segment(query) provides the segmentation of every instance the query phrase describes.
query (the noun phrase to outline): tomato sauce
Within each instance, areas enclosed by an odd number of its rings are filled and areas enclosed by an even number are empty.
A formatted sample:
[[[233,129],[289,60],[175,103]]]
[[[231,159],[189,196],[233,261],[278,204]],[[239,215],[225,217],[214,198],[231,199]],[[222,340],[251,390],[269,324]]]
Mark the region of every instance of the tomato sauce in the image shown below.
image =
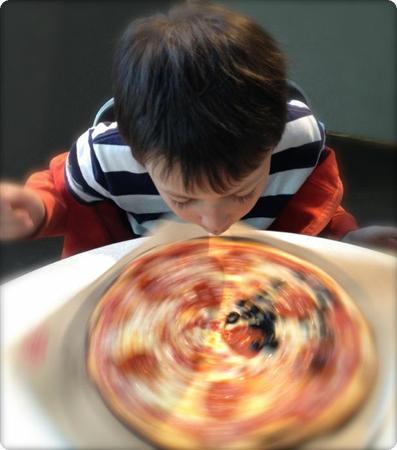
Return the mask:
[[[258,329],[251,328],[245,325],[241,325],[228,329],[224,328],[222,331],[222,336],[224,340],[228,345],[231,349],[240,355],[249,358],[255,357],[258,351],[252,349],[252,344],[255,342],[259,342],[263,340],[264,336],[262,331]]]
[[[226,381],[220,381],[218,382],[213,382],[207,391],[205,397],[204,404],[207,411],[210,416],[218,419],[222,419],[226,420],[234,415],[238,409],[239,403],[245,392],[244,387],[237,383]]]
[[[128,375],[133,375],[141,378],[145,380],[150,380],[156,377],[159,369],[159,364],[157,360],[154,355],[146,352],[141,352],[128,357],[121,361],[116,363],[117,367],[123,374]]]
[[[275,306],[276,311],[282,316],[303,319],[309,316],[316,306],[315,302],[310,295],[299,289],[289,285],[281,288],[276,299]]]

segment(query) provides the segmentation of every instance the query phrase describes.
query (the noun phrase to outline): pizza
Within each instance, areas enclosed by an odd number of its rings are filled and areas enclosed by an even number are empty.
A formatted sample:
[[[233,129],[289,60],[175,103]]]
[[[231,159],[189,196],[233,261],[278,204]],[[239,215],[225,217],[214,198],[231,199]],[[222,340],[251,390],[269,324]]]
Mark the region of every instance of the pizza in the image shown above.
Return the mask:
[[[99,301],[89,323],[87,345],[87,371],[107,407],[136,434],[159,449],[261,449],[287,447],[331,431],[351,418],[368,396],[376,374],[376,353],[370,329],[355,303],[338,283],[317,266],[272,246],[250,239],[209,237],[169,244],[140,256],[129,265]]]

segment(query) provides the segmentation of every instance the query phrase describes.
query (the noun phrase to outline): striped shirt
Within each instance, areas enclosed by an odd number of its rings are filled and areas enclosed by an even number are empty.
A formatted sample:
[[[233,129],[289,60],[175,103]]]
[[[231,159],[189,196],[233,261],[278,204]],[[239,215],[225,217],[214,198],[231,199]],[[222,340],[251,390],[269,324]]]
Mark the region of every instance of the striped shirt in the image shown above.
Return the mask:
[[[134,234],[140,236],[149,232],[160,219],[182,221],[171,210],[160,195],[146,169],[135,160],[129,147],[123,140],[118,131],[117,122],[100,123],[86,131],[70,149],[65,170],[66,180],[69,191],[82,203],[91,203],[107,199],[112,201],[125,212]],[[272,153],[268,182],[260,197],[250,212],[240,220],[258,229],[268,228],[294,194],[297,192],[316,166],[325,145],[325,134],[323,124],[316,120],[309,108],[299,100],[289,100],[288,105],[288,113],[286,126],[280,141]]]

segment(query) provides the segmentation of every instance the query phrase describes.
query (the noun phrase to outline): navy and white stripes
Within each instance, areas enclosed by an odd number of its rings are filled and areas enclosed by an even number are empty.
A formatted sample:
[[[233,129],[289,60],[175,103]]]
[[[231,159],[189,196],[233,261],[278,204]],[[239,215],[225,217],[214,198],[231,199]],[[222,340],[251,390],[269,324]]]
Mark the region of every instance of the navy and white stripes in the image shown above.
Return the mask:
[[[85,132],[72,147],[69,153],[65,170],[68,189],[81,203],[90,203],[106,199],[110,199],[126,212],[130,224],[135,234],[142,235],[149,231],[155,223],[167,213],[167,219],[177,221],[181,220],[173,213],[161,197],[146,170],[133,158],[130,147],[124,143],[117,129],[117,122],[101,123]],[[325,134],[323,125],[315,119],[310,110],[305,104],[297,100],[291,100],[288,104],[287,122],[282,138],[273,151],[267,187],[253,208],[242,220],[248,224],[260,229],[267,229],[290,199],[300,188],[317,164],[325,144]]]

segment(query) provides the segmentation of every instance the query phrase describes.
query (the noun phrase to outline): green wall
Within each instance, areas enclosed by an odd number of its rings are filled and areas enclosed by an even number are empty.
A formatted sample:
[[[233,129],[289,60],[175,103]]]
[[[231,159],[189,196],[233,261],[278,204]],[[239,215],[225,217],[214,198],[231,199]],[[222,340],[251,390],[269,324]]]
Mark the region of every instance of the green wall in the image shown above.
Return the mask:
[[[397,140],[396,90],[396,6],[389,0],[352,0],[348,1],[306,0],[230,0],[219,2],[242,12],[255,19],[277,39],[289,58],[290,77],[302,86],[311,99],[312,106],[326,126],[331,131],[382,141],[392,142]]]

